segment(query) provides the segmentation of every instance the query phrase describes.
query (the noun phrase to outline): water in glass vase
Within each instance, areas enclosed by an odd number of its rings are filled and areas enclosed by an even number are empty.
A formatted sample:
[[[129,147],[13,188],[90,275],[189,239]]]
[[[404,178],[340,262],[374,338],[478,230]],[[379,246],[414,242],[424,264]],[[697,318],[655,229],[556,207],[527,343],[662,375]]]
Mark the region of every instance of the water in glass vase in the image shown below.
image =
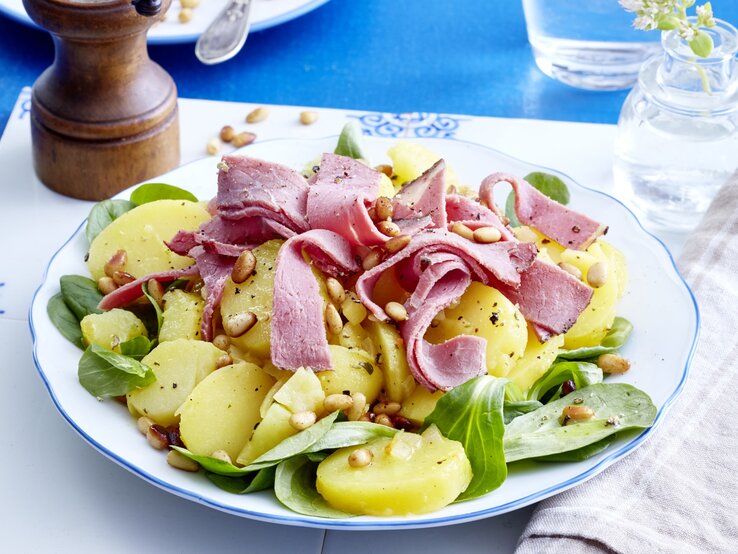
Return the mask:
[[[696,58],[687,45],[674,33],[665,33],[663,38],[664,56],[647,61],[641,70],[638,84],[627,98],[620,115],[615,147],[614,175],[617,192],[629,199],[630,204],[653,224],[674,230],[688,230],[698,223],[718,189],[738,167],[738,73],[734,56],[738,48],[738,31],[727,23],[719,22],[716,27],[709,30],[716,47],[709,59]]]

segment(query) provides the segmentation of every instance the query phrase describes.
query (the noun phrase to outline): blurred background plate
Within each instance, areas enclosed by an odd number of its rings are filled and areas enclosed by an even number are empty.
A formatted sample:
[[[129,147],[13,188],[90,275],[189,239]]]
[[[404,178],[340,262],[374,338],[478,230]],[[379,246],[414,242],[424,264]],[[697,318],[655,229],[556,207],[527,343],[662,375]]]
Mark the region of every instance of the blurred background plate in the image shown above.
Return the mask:
[[[187,23],[180,23],[178,19],[179,7],[179,0],[173,0],[165,21],[153,27],[149,33],[148,40],[149,44],[169,44],[194,42],[225,5],[226,0],[201,0],[200,4],[193,12],[192,20]],[[252,9],[251,32],[260,31],[292,20],[319,7],[329,0],[255,0]],[[0,13],[25,25],[37,27],[28,16],[24,9],[22,0],[0,0]]]

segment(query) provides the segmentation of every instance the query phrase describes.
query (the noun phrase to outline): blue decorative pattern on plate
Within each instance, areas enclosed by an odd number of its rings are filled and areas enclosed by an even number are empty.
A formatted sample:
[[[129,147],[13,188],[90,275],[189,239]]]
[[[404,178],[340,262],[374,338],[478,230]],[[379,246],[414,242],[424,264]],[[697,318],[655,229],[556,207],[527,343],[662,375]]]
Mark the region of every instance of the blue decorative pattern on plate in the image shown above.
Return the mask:
[[[358,120],[361,126],[364,135],[373,137],[414,138],[443,138],[450,139],[454,138],[462,122],[467,120],[455,116],[423,112],[394,114],[382,113],[370,113],[362,115],[348,116]]]
[[[138,476],[174,494],[240,516],[289,525],[361,530],[422,527],[453,524],[501,514],[540,500],[585,481],[632,451],[652,433],[653,429],[622,436],[605,451],[592,458],[578,463],[547,464],[530,462],[511,466],[510,476],[500,488],[483,497],[451,505],[435,513],[418,516],[383,518],[361,516],[343,520],[330,520],[296,514],[279,505],[270,490],[249,495],[232,495],[213,486],[204,475],[181,472],[168,466],[161,452],[149,447],[125,408],[114,401],[98,402],[78,384],[76,372],[80,351],[64,339],[51,324],[46,312],[47,300],[57,292],[61,274],[84,274],[87,245],[82,225],[53,257],[33,301],[29,318],[34,341],[34,361],[57,408],[78,433],[95,448]],[[495,170],[521,175],[540,169],[559,175],[571,188],[571,207],[611,226],[608,240],[625,253],[630,267],[630,283],[618,312],[633,322],[635,329],[623,352],[634,364],[627,374],[610,376],[609,382],[629,382],[648,393],[659,410],[654,428],[664,417],[668,408],[683,388],[698,334],[699,318],[696,302],[665,247],[641,227],[633,214],[616,199],[578,185],[566,176],[512,158],[478,144],[453,140],[417,139],[443,156],[456,169],[464,183],[476,183]],[[246,147],[242,153],[299,168],[318,153],[334,149],[336,137],[316,140],[272,140]],[[189,189],[203,200],[215,194],[215,159],[209,158],[181,167],[156,180]],[[366,139],[366,153],[376,164],[381,162],[394,139]]]

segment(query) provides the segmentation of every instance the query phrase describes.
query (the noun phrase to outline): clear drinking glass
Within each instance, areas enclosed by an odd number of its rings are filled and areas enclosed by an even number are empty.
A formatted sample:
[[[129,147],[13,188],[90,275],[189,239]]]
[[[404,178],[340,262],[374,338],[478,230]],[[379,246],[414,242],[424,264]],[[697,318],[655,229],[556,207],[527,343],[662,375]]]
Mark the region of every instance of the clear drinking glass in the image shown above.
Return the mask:
[[[638,82],[627,98],[621,111],[615,143],[614,179],[617,191],[653,224],[676,231],[690,229],[699,221],[716,193],[738,166],[738,29],[723,21],[716,19],[716,27],[703,30],[712,37],[715,47],[709,58],[697,58],[686,43],[674,32],[662,33],[663,55],[649,59],[643,66]]]
[[[562,82],[580,88],[594,90],[614,90],[630,88],[636,83],[641,63],[660,49],[657,33],[646,33],[632,28],[634,15],[628,12],[615,0],[588,0],[577,2],[570,0],[523,0],[528,35],[537,65],[543,73]]]

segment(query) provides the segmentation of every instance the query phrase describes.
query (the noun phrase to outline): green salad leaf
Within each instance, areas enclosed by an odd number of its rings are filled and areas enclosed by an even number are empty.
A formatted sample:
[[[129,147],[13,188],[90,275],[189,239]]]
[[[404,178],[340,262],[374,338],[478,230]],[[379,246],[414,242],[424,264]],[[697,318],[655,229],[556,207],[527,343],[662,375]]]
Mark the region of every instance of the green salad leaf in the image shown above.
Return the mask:
[[[557,202],[564,205],[568,204],[570,200],[570,195],[567,185],[559,177],[543,172],[532,172],[525,176],[524,180],[531,184],[535,188],[548,197]],[[515,213],[515,194],[512,190],[506,199],[505,208],[505,214],[510,221],[510,225],[514,227],[521,225]]]
[[[600,345],[592,347],[586,347],[570,350],[562,350],[557,357],[564,360],[592,360],[603,354],[612,352],[622,347],[628,339],[633,329],[632,323],[628,320],[622,317],[616,317],[610,329],[602,341]]]
[[[78,378],[81,385],[92,395],[99,398],[119,396],[124,395],[134,389],[144,387],[157,380],[152,370],[135,359],[109,350],[96,344],[92,344],[86,349],[81,358],[78,367]]]
[[[52,323],[63,336],[79,348],[84,348],[83,343],[83,337],[80,326],[80,321],[71,309],[67,306],[61,293],[56,293],[49,301],[47,305],[47,313]]]
[[[147,183],[139,186],[132,192],[130,198],[131,202],[138,206],[147,203],[164,199],[181,200],[185,200],[193,202],[199,201],[191,192],[173,185],[162,183]]]
[[[547,462],[577,462],[585,460],[607,449],[614,441],[618,434],[614,433],[598,441],[574,450],[535,458],[536,461]]]
[[[600,441],[617,432],[633,428],[647,428],[653,424],[657,411],[649,396],[631,385],[622,383],[598,383],[580,389],[533,412],[517,417],[505,428],[504,443],[505,460],[509,462],[530,458],[535,458],[573,451]],[[562,426],[560,420],[564,408],[572,403],[593,408],[594,416],[590,419]]]
[[[349,121],[343,128],[339,137],[334,153],[338,155],[342,155],[356,159],[366,159],[361,147],[361,130],[357,121]]]
[[[156,315],[156,320],[157,324],[156,335],[158,337],[162,327],[163,321],[163,311],[161,307],[154,297],[150,293],[148,289],[148,283],[144,283],[141,287],[142,291],[144,295],[149,301],[153,308]]]
[[[353,517],[353,515],[331,507],[316,490],[316,478],[317,464],[311,461],[305,456],[297,456],[283,461],[277,466],[274,484],[274,492],[279,501],[288,508],[298,513],[305,515],[335,519]]]
[[[521,400],[519,401],[510,401],[512,402],[505,401],[503,407],[503,415],[505,426],[517,417],[536,410],[544,405],[536,400]]]
[[[154,345],[154,342],[143,336],[138,336],[124,342],[119,345],[120,353],[125,356],[133,359],[139,361],[149,353]]]
[[[88,217],[85,232],[88,242],[92,243],[95,238],[113,221],[136,206],[133,202],[119,199],[108,199],[95,204],[92,208]]]
[[[274,487],[274,482],[276,470],[276,466],[271,466],[245,476],[235,477],[230,477],[214,473],[206,472],[208,479],[221,489],[234,494],[246,494],[268,489]]]
[[[435,424],[443,436],[461,443],[470,462],[473,474],[472,481],[458,500],[474,498],[490,492],[500,486],[507,477],[507,469],[503,447],[503,436],[505,432],[503,409],[506,381],[485,375],[470,380],[463,384],[452,389],[439,399],[432,413],[426,417],[424,427]]]
[[[87,314],[99,313],[103,312],[97,306],[103,297],[95,281],[89,278],[77,275],[65,275],[60,278],[60,286],[61,294],[67,307],[72,311],[80,322]]]
[[[597,383],[603,382],[603,371],[596,365],[588,362],[570,361],[565,361],[553,364],[531,387],[528,392],[528,400],[547,401],[550,393],[561,385],[566,381],[572,380],[578,389]]]
[[[387,426],[369,422],[359,421],[346,421],[344,422],[335,422],[329,430],[317,441],[303,452],[306,454],[328,450],[333,450],[356,445],[365,444],[376,438],[383,437],[393,437],[399,430]]]

